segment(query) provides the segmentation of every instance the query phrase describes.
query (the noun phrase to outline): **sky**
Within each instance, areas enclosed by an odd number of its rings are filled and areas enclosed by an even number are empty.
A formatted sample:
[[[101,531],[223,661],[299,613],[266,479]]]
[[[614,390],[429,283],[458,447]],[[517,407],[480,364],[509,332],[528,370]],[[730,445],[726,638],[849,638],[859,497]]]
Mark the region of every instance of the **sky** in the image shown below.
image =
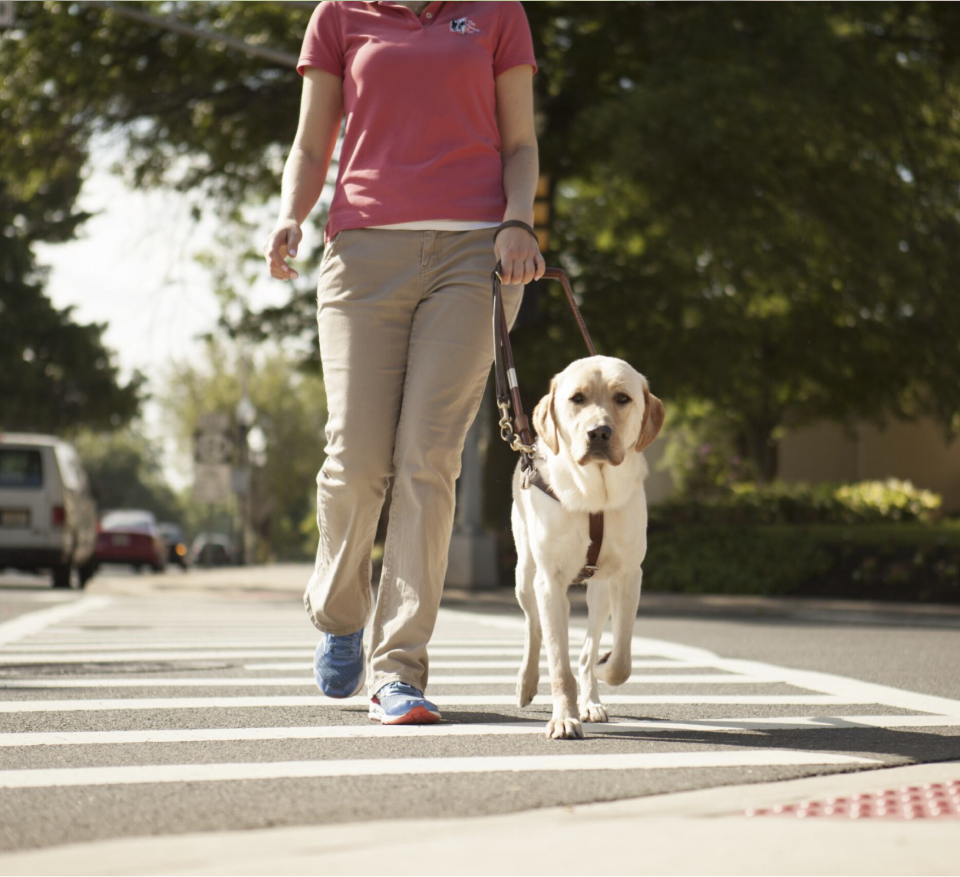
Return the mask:
[[[169,190],[133,191],[110,167],[123,157],[123,142],[117,137],[101,136],[92,143],[89,170],[78,201],[78,208],[96,214],[81,227],[78,239],[62,244],[41,244],[34,249],[40,264],[50,268],[46,291],[57,307],[75,306],[74,317],[79,323],[100,322],[108,324],[103,337],[125,379],[137,368],[148,376],[151,389],[156,389],[171,362],[194,359],[203,352],[197,336],[214,328],[220,312],[209,272],[194,260],[197,253],[213,245],[217,222],[210,216],[197,223],[190,217],[187,197]],[[191,479],[166,435],[162,411],[156,402],[147,402],[143,423],[148,434],[164,443],[164,470],[175,487],[182,487]],[[258,308],[288,300],[289,284],[269,277],[265,263],[263,276],[250,292],[251,305]],[[256,231],[255,248],[259,249],[276,215],[276,202],[265,210],[263,228]],[[312,227],[305,223],[304,234],[311,235]],[[308,253],[309,239],[300,250]]]

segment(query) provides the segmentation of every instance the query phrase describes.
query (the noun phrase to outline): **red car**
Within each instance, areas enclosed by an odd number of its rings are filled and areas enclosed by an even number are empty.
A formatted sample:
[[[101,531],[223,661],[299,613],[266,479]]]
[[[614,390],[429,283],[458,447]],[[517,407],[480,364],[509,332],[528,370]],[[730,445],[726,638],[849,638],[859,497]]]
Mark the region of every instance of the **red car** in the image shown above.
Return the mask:
[[[138,572],[148,565],[156,572],[162,572],[166,566],[167,549],[153,514],[147,511],[119,510],[106,513],[99,523],[97,539],[96,564],[118,564],[133,565]]]

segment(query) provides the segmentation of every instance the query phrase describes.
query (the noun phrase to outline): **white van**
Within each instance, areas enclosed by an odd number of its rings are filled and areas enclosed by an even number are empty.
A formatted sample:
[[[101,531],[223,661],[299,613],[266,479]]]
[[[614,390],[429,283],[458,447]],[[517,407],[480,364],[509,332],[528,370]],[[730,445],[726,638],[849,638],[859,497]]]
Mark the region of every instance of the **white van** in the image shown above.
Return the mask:
[[[11,568],[27,571],[50,570],[54,587],[70,587],[76,570],[81,588],[95,572],[97,513],[87,477],[75,448],[68,443],[53,436],[9,433],[0,433],[0,569]]]

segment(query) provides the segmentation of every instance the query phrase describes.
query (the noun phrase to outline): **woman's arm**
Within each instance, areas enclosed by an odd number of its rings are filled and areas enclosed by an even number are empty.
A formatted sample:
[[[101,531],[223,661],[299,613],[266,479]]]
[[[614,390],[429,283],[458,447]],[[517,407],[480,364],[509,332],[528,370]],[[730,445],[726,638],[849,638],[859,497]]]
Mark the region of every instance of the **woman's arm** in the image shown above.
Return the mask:
[[[282,176],[281,203],[277,223],[267,238],[263,251],[272,276],[282,280],[296,278],[299,274],[285,263],[286,256],[295,256],[302,234],[300,226],[315,205],[323,188],[340,127],[342,115],[342,78],[315,67],[305,69],[298,127]]]
[[[538,151],[534,122],[532,81],[534,69],[529,65],[519,65],[503,72],[496,80],[497,121],[500,133],[503,168],[503,185],[507,203],[503,220],[516,219],[534,225],[534,202],[539,174]],[[527,283],[542,276],[546,266],[536,240],[521,228],[507,228],[497,236],[495,252],[501,264],[501,279],[506,284]]]

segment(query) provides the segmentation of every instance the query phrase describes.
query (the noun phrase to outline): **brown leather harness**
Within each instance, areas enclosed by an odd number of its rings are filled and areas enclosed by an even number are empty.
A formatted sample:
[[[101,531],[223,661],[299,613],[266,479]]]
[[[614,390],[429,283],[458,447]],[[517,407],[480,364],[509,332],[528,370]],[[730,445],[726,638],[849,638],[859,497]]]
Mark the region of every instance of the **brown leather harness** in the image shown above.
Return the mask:
[[[523,410],[501,294],[501,266],[498,262],[492,274],[493,300],[493,318],[497,403],[501,415],[500,420],[501,437],[510,444],[512,449],[521,453],[521,487],[526,490],[532,484],[557,501],[561,501],[534,465],[536,450],[528,419]],[[591,577],[598,568],[598,560],[603,538],[604,516],[602,511],[589,514],[589,527],[590,543],[585,564],[571,584],[578,585]],[[561,282],[590,354],[597,355],[581,314],[574,300],[568,276],[561,268],[546,268],[542,279],[555,279]],[[514,421],[516,433],[514,433],[508,411],[512,404],[515,412]],[[511,221],[500,227],[515,224],[530,228],[524,223]]]

